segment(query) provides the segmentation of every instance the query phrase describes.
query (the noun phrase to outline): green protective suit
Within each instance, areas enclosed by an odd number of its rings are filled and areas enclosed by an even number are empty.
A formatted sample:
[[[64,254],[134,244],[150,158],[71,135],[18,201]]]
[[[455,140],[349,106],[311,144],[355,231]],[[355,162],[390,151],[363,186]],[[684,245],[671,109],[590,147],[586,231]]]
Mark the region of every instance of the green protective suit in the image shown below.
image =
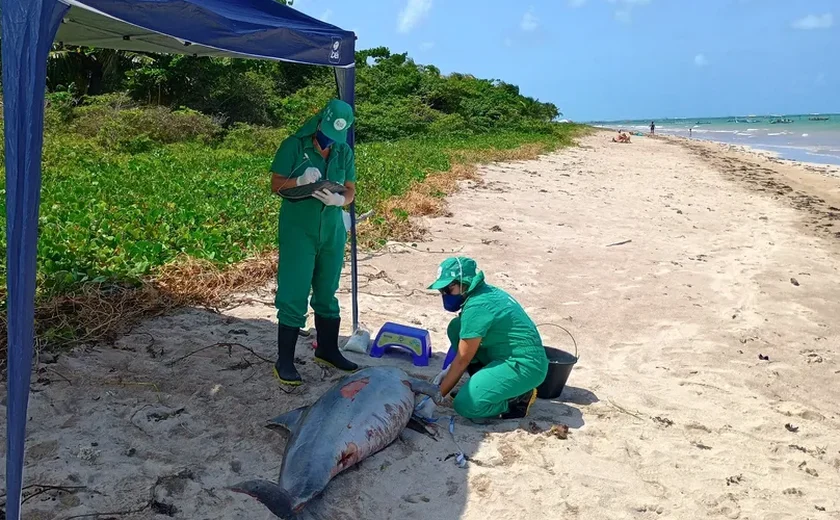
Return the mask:
[[[508,400],[519,396],[539,386],[545,379],[548,368],[548,360],[537,328],[519,303],[504,291],[483,281],[483,273],[478,273],[467,294],[467,298],[458,316],[450,322],[447,332],[452,348],[457,348],[460,339],[483,338],[470,366],[471,376],[458,392],[454,400],[454,409],[459,415],[471,419],[478,419],[496,417],[508,411]]]
[[[340,318],[340,309],[336,293],[344,260],[346,234],[341,207],[325,205],[314,197],[297,201],[283,200],[279,214],[279,227],[278,234],[279,256],[275,303],[279,324],[303,329],[306,321],[307,301],[311,287],[312,292],[311,305],[316,314],[329,319]],[[326,162],[311,142],[321,116],[313,116],[295,133],[284,140],[279,147],[271,166],[271,171],[286,177],[298,177],[309,167],[317,167],[321,172],[323,178],[342,184],[356,181],[356,174],[353,150],[345,143],[333,143]]]

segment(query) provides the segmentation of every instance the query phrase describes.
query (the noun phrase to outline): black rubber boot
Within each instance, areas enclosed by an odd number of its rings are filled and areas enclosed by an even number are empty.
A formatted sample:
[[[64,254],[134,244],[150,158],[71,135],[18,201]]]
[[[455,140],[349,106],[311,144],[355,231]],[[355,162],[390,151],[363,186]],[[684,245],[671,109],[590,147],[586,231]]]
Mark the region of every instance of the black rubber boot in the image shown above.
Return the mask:
[[[519,419],[527,416],[531,406],[532,406],[536,399],[537,393],[536,389],[533,389],[515,398],[509,400],[509,408],[507,412],[501,414],[500,419]]]
[[[338,348],[338,338],[340,323],[340,318],[330,319],[315,314],[315,324],[317,340],[317,347],[314,354],[315,361],[322,364],[330,366],[342,371],[349,372],[355,372],[359,366],[343,357]]]
[[[277,344],[278,350],[278,357],[274,367],[274,374],[280,382],[288,385],[297,386],[302,384],[302,379],[294,364],[294,356],[299,330],[298,328],[278,324]]]

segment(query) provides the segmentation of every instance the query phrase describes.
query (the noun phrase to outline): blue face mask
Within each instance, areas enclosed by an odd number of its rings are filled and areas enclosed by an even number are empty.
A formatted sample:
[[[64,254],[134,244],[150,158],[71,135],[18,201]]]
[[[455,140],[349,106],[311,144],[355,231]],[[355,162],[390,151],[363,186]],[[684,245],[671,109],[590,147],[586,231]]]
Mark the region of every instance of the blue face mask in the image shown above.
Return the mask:
[[[446,294],[442,294],[443,305],[444,309],[450,312],[456,312],[461,309],[463,305],[466,297],[462,294],[456,295]]]
[[[316,135],[316,139],[319,144],[320,148],[323,150],[327,149],[334,141],[328,137],[319,130],[317,130]]]

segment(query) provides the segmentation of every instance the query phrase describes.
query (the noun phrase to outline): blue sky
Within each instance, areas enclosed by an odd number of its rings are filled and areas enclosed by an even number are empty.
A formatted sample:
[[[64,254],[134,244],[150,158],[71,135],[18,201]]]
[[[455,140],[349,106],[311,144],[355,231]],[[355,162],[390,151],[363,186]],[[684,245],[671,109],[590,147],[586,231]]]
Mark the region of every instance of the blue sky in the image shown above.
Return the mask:
[[[513,2],[466,0],[295,0],[294,7],[310,15],[357,32],[359,49],[383,45],[395,52],[406,52],[419,63],[435,65],[445,73],[462,72],[486,78],[497,78],[519,85],[523,94],[555,103],[567,118],[578,121],[780,113],[840,112],[840,1],[830,0],[529,0]]]

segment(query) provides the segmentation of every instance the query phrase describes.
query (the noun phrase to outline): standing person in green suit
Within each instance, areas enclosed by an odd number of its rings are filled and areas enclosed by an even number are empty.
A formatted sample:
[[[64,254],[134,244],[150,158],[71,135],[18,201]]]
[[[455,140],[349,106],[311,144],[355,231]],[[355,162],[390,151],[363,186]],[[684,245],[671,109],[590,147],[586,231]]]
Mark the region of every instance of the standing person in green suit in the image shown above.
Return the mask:
[[[353,107],[342,101],[332,98],[320,113],[307,120],[299,130],[284,140],[278,148],[271,167],[271,189],[273,193],[323,180],[333,181],[346,187],[344,194],[333,193],[326,189],[316,191],[312,197],[294,201],[283,200],[279,214],[277,291],[275,299],[278,322],[278,356],[274,369],[275,376],[284,384],[300,385],[303,381],[294,364],[295,347],[300,329],[305,326],[308,299],[311,288],[312,294],[310,304],[314,312],[318,346],[315,352],[315,361],[348,372],[357,371],[357,365],[343,357],[338,348],[340,317],[339,303],[336,294],[344,261],[346,229],[343,207],[354,201],[356,174],[354,152],[347,142],[347,133],[354,120]]]

